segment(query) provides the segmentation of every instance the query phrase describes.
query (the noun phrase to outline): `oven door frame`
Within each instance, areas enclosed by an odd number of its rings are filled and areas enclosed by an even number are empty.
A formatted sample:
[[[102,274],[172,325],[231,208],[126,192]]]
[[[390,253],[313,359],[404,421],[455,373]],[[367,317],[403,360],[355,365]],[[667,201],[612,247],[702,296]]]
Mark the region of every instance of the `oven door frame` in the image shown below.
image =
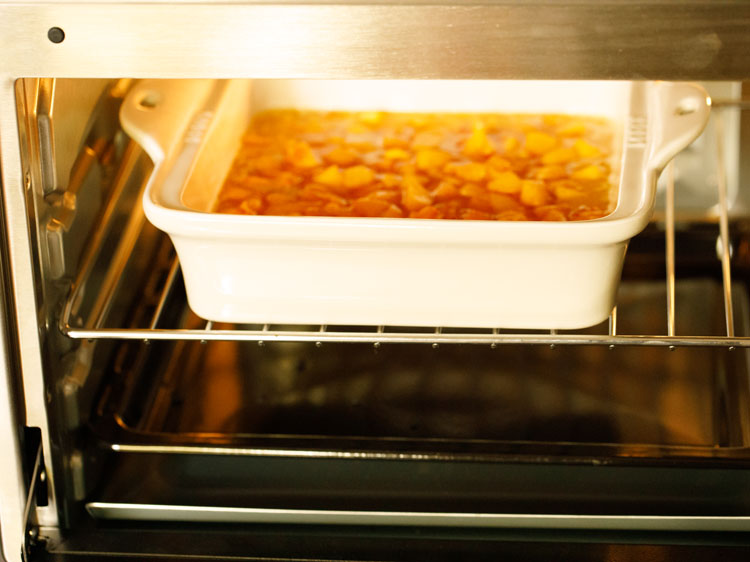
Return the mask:
[[[33,139],[20,138],[18,79],[52,77],[100,78],[129,76],[139,78],[181,77],[204,78],[242,77],[325,78],[466,78],[667,79],[738,80],[750,78],[750,59],[743,54],[750,51],[750,5],[741,3],[716,5],[706,0],[692,2],[675,11],[673,6],[657,3],[598,5],[595,1],[566,6],[550,0],[537,6],[515,1],[491,4],[458,4],[450,2],[392,4],[384,3],[323,5],[310,0],[293,5],[183,3],[51,2],[0,2],[0,45],[6,61],[0,70],[0,160],[3,192],[5,276],[7,280],[3,316],[8,323],[0,334],[0,444],[6,452],[0,460],[5,476],[0,483],[0,522],[7,559],[18,560],[25,532],[22,427],[40,428],[42,455],[50,460],[46,475],[50,493],[48,505],[33,509],[38,525],[56,528],[59,524],[55,496],[59,461],[53,458],[40,335],[49,329],[40,319],[40,301],[35,274],[37,254],[30,237],[26,194],[38,180],[39,170],[29,169],[28,151],[35,149]],[[651,36],[652,50],[645,56],[632,37]],[[383,32],[372,35],[371,24],[375,21]],[[517,33],[534,27],[543,33]]]

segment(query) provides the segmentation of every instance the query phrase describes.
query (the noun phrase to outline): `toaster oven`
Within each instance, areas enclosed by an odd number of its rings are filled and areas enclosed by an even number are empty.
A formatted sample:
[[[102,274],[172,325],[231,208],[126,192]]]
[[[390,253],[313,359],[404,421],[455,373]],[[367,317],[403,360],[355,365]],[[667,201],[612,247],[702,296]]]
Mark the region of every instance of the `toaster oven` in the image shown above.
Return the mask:
[[[0,2],[0,166],[2,177],[0,444],[0,537],[6,561],[109,559],[439,560],[480,559],[677,560],[743,559],[750,525],[750,193],[748,188],[750,5],[743,2],[363,2],[50,2]],[[166,91],[186,96],[197,79],[276,88],[282,82],[336,90],[346,80],[360,82],[353,96],[419,79],[437,90],[463,83],[459,105],[490,80],[540,81],[543,97],[555,98],[571,80],[583,92],[618,81],[638,85],[701,83],[712,99],[706,131],[668,164],[652,197],[652,220],[628,245],[614,307],[605,321],[589,328],[456,327],[439,316],[421,326],[309,324],[289,306],[281,324],[207,321],[192,313],[179,259],[168,236],[150,224],[144,213],[143,196],[169,154],[127,128],[127,109],[136,110],[147,127],[183,122],[181,142],[194,138],[206,108],[166,104]],[[677,101],[656,108],[665,121],[694,118],[701,106]],[[305,256],[304,268],[283,284],[303,293],[316,269]],[[640,150],[647,125],[631,118],[627,140]],[[513,299],[501,291],[490,298]]]

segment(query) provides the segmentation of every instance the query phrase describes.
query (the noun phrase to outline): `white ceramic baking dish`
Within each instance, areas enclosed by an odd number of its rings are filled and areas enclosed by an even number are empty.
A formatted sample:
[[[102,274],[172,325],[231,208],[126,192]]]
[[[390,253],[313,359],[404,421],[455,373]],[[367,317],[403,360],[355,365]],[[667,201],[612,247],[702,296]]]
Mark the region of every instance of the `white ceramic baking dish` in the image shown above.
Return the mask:
[[[710,99],[700,87],[683,83],[643,82],[394,81],[178,81],[142,81],[129,95],[121,109],[122,126],[148,153],[156,165],[142,200],[148,220],[171,236],[181,263],[190,307],[207,320],[241,323],[281,323],[572,329],[596,324],[607,318],[613,308],[627,242],[646,225],[652,210],[657,176],[666,163],[701,132],[709,116]],[[578,222],[517,222],[311,217],[238,216],[210,212],[253,112],[272,107],[355,110],[559,113],[608,117],[620,131],[619,186],[617,205],[611,216]]]

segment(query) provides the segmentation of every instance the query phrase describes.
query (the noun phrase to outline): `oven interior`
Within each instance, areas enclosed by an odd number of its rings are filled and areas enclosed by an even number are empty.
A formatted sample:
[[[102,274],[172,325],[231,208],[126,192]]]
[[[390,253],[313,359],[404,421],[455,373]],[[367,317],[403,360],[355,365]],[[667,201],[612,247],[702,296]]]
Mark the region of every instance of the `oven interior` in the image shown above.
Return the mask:
[[[670,529],[683,516],[705,517],[697,526],[704,529],[709,518],[750,513],[750,473],[744,471],[750,452],[750,366],[742,338],[750,335],[750,190],[746,189],[750,127],[742,83],[707,83],[713,102],[712,118],[704,134],[678,157],[660,180],[656,214],[648,228],[630,242],[615,314],[605,324],[574,332],[339,326],[212,325],[194,316],[187,306],[178,263],[169,239],[146,221],[139,200],[153,164],[119,127],[118,109],[134,80],[24,79],[16,83],[23,154],[33,173],[27,202],[41,320],[53,459],[45,459],[55,476],[54,494],[64,529],[89,520],[392,525]]]

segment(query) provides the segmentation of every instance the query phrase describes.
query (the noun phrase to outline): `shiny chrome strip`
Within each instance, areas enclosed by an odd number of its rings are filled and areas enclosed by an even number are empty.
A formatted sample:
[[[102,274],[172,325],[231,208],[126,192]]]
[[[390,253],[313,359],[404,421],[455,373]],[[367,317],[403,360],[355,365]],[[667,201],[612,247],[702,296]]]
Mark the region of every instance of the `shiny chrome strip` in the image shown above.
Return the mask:
[[[729,236],[726,171],[724,161],[724,128],[722,111],[717,111],[715,117],[716,139],[717,173],[717,184],[720,214],[719,218],[721,249],[720,260],[721,258],[727,336],[730,338],[734,337],[734,317],[732,295],[731,260],[731,251]]]
[[[597,345],[655,346],[750,347],[750,337],[673,336],[659,335],[611,335],[528,333],[519,334],[507,333],[461,333],[353,331],[345,332],[310,330],[262,330],[148,329],[84,329],[66,325],[63,330],[66,335],[74,339],[151,340],[233,341],[278,342],[337,342],[362,343],[483,344]]]
[[[25,424],[41,428],[44,453],[51,451],[46,406],[46,395],[41,356],[39,314],[36,299],[33,269],[34,254],[30,244],[28,217],[26,206],[26,190],[32,188],[32,170],[23,170],[19,142],[19,131],[16,104],[15,80],[6,76],[0,83],[0,172],[2,176],[2,192],[8,241],[11,287],[17,330],[25,409]],[[55,489],[54,465],[50,462],[47,468],[49,503],[46,507],[36,507],[37,520],[40,525],[56,526],[58,521],[54,495]],[[10,373],[20,377],[21,373]]]
[[[109,446],[113,451],[127,453],[208,455],[227,456],[253,456],[276,457],[307,458],[363,459],[374,460],[429,460],[455,458],[457,455],[448,455],[441,453],[407,453],[364,451],[341,451],[294,449],[281,449],[250,447],[231,447],[200,445],[193,446],[173,445],[157,445],[119,444],[115,443]]]
[[[128,519],[160,521],[181,521],[239,523],[299,523],[353,525],[409,525],[432,526],[572,529],[608,530],[731,531],[750,531],[750,516],[674,516],[542,514],[463,513],[334,510],[304,509],[282,509],[140,504],[131,504],[100,502],[90,502],[85,506],[93,517],[108,519]]]
[[[667,292],[667,335],[671,337],[675,335],[675,232],[674,209],[674,192],[675,182],[674,159],[666,166],[667,178],[666,201],[665,207],[666,215],[666,270]]]

